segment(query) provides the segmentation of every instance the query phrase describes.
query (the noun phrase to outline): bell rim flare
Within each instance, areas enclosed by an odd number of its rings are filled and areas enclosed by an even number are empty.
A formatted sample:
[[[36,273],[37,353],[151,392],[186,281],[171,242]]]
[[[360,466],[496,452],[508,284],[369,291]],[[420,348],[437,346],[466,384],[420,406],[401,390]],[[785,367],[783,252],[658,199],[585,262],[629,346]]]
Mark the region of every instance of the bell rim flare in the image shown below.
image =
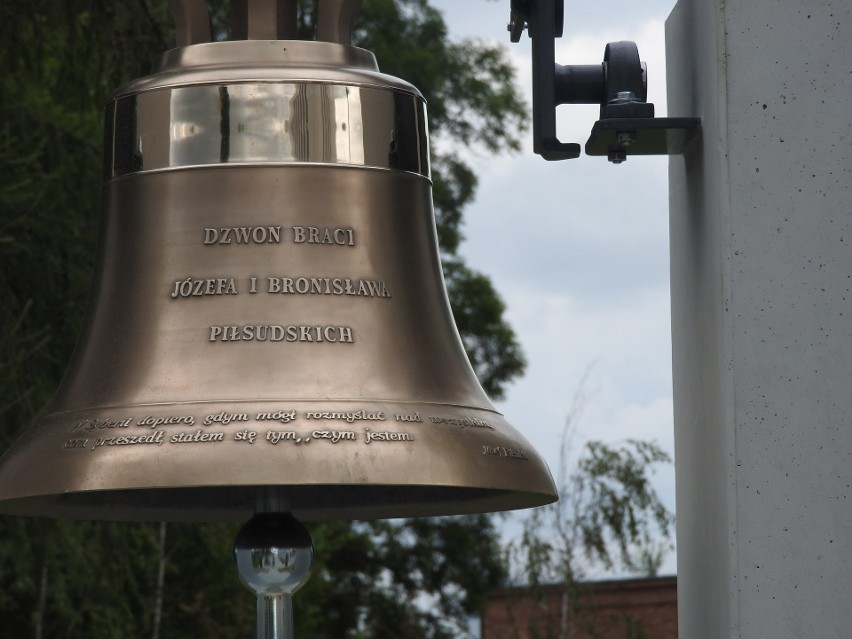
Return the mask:
[[[45,415],[4,456],[0,465],[0,513],[83,519],[116,519],[132,521],[241,521],[257,509],[257,501],[268,488],[278,490],[297,517],[306,521],[455,515],[502,511],[546,505],[556,499],[556,491],[546,465],[521,435],[494,409],[411,402],[325,402],[314,400],[307,402],[193,402],[208,418],[195,421],[173,415],[184,406],[174,404],[133,406],[110,412],[121,419],[103,419],[99,409],[80,409]],[[37,456],[43,462],[37,466],[30,461]],[[289,410],[273,409],[286,403]]]

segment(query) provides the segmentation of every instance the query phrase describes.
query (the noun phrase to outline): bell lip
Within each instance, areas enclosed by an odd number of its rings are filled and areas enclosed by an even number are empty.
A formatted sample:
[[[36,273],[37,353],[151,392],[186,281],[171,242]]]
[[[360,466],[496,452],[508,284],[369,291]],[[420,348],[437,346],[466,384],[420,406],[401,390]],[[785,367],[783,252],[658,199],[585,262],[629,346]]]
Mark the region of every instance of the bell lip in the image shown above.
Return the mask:
[[[297,497],[286,511],[300,521],[309,522],[344,521],[457,516],[494,513],[543,507],[559,500],[554,484],[551,491],[531,488],[516,490],[470,486],[313,484],[294,486],[275,486],[280,490],[293,490]],[[0,514],[18,516],[78,520],[195,523],[212,522],[245,521],[258,512],[272,512],[257,508],[257,496],[271,486],[206,486],[165,488],[111,489],[18,497],[0,501]],[[340,495],[345,493],[347,502],[354,493],[355,498],[351,503],[342,503]]]
[[[195,85],[294,82],[306,82],[374,87],[403,91],[424,100],[422,93],[410,83],[380,71],[373,52],[357,47],[328,42],[292,40],[242,40],[202,43],[171,49],[162,54],[152,74],[128,82],[114,91],[111,100],[151,90]]]

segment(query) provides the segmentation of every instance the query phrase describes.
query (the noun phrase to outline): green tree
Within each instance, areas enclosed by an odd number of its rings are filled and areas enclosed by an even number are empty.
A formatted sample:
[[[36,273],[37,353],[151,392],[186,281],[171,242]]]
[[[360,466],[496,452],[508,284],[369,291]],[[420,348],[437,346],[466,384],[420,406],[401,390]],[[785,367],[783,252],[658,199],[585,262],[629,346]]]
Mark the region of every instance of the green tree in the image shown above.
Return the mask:
[[[671,463],[670,457],[656,443],[631,439],[617,445],[588,441],[574,461],[571,449],[572,436],[585,400],[583,384],[576,393],[563,430],[557,479],[560,501],[531,512],[524,522],[522,537],[508,547],[509,562],[512,567],[512,581],[523,597],[542,602],[556,586],[561,597],[559,614],[543,614],[531,621],[532,627],[514,629],[542,639],[567,639],[579,632],[584,636],[598,637],[599,623],[611,627],[614,620],[581,613],[582,609],[594,603],[594,593],[585,582],[591,570],[602,569],[611,574],[615,569],[654,577],[665,557],[674,517],[664,505],[652,484],[652,475],[657,465]],[[644,637],[640,624],[629,616],[616,621],[624,624],[628,637]]]
[[[158,53],[172,46],[172,29],[164,0],[8,0],[0,4],[0,165],[0,385],[0,449],[5,449],[34,418],[58,386],[80,328],[96,250],[100,203],[102,108],[112,90],[127,80],[146,74]],[[124,638],[133,637],[232,637],[249,632],[254,616],[252,597],[238,582],[229,556],[235,527],[50,521],[2,517],[0,521],[0,637]],[[488,279],[466,267],[460,254],[462,210],[472,200],[476,186],[475,172],[452,149],[477,146],[492,151],[515,149],[524,109],[512,82],[512,72],[501,50],[481,43],[449,41],[441,16],[423,0],[367,0],[357,27],[357,41],[375,51],[383,69],[412,81],[429,99],[434,152],[435,207],[449,290],[461,333],[485,389],[496,399],[523,369],[523,356],[503,313],[505,308]],[[318,571],[296,602],[300,637],[450,637],[481,604],[483,593],[501,581],[502,569],[494,526],[488,517],[436,519],[314,526],[319,560]],[[301,9],[307,29],[312,11],[306,3]]]

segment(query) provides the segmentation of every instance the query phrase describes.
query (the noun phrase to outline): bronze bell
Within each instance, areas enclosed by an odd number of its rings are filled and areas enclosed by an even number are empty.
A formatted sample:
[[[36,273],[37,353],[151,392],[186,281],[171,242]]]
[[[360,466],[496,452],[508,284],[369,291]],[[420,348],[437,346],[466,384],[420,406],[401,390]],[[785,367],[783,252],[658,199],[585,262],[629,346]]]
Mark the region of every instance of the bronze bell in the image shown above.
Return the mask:
[[[94,293],[74,359],[51,406],[0,461],[0,511],[11,514],[97,519],[204,521],[247,518],[257,510],[289,511],[302,520],[447,515],[540,506],[556,499],[554,483],[543,460],[489,402],[471,370],[452,318],[442,277],[433,218],[425,101],[415,87],[379,72],[373,54],[341,42],[352,19],[323,24],[319,28],[331,42],[276,40],[266,21],[248,21],[248,40],[213,43],[193,16],[178,16],[180,47],[165,53],[155,73],[119,88],[106,110],[106,158],[102,233]]]

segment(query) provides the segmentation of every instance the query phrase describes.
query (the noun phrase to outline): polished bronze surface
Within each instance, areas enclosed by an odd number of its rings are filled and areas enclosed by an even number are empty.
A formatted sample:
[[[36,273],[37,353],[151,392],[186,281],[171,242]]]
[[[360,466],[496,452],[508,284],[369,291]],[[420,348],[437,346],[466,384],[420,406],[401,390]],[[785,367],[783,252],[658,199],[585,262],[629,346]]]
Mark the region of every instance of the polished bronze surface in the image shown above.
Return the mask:
[[[441,275],[432,208],[424,102],[414,87],[379,72],[370,53],[336,43],[257,41],[196,44],[166,54],[158,72],[119,89],[107,110],[107,159],[101,251],[88,317],[72,365],[52,405],[0,462],[0,512],[102,519],[202,520],[247,518],[275,485],[276,508],[306,520],[437,515],[492,511],[540,505],[555,500],[555,488],[544,461],[492,406],[476,380],[454,326]]]
[[[221,164],[316,163],[339,164],[404,170],[429,177],[429,162],[423,101],[413,94],[350,85],[309,82],[280,82],[276,83],[242,83],[165,88],[117,98],[108,111],[108,136],[113,142],[108,151],[107,178],[160,169]]]

